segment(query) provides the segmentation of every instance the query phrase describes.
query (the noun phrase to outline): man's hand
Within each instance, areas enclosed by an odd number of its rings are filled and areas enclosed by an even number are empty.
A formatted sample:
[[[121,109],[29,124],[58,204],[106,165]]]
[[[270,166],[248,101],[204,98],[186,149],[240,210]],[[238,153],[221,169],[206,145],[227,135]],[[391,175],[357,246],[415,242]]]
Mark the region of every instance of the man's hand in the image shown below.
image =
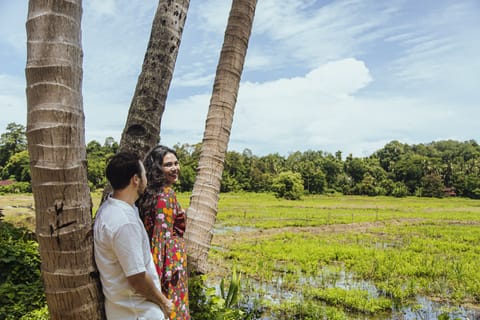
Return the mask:
[[[172,301],[166,298],[159,288],[156,287],[152,279],[146,272],[143,272],[127,277],[129,283],[135,291],[143,296],[148,300],[158,305],[161,309],[165,315],[168,320],[172,311],[174,311],[174,305]]]
[[[160,306],[164,314],[166,319],[168,319],[170,318],[170,314],[174,311],[175,307],[172,301],[168,299],[165,298],[164,300],[166,300]]]

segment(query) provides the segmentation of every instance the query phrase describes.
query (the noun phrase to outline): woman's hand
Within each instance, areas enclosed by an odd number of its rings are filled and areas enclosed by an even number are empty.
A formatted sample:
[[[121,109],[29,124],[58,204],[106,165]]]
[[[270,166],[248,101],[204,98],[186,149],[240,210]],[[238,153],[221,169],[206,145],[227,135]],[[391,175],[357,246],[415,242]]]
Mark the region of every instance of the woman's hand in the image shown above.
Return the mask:
[[[177,214],[174,221],[174,231],[177,236],[183,237],[186,227],[186,219],[184,210],[177,213]]]

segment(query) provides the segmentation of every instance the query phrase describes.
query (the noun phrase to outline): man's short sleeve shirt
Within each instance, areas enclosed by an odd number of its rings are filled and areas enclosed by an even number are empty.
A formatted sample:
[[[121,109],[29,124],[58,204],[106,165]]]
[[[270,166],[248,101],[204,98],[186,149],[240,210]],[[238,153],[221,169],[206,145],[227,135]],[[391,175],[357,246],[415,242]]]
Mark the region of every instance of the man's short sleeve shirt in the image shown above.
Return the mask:
[[[135,293],[128,283],[127,277],[146,271],[151,276],[158,288],[160,288],[158,277],[153,262],[151,254],[149,240],[143,225],[139,217],[137,208],[123,201],[109,197],[99,209],[95,218],[94,235],[95,260],[99,270],[104,294],[106,299],[105,304],[108,319],[134,319],[143,317],[147,314],[151,314],[158,319],[163,319],[163,314],[158,306],[148,301],[142,296]]]

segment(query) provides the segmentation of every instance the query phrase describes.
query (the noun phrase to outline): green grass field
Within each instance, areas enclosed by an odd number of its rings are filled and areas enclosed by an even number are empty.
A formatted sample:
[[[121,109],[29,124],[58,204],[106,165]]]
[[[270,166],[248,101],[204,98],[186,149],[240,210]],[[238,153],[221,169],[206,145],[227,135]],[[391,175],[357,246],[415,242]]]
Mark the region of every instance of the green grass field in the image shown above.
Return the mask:
[[[211,283],[217,283],[220,278],[228,276],[233,264],[243,273],[243,298],[266,307],[280,319],[306,319],[324,316],[334,319],[394,319],[395,312],[414,315],[425,309],[421,301],[436,303],[437,309],[430,311],[433,318],[454,319],[467,319],[479,316],[480,296],[480,201],[457,198],[434,199],[413,197],[403,198],[350,196],[307,196],[301,201],[281,200],[267,194],[238,193],[221,195],[210,257],[211,269],[208,275]],[[33,199],[31,195],[0,195],[0,205],[7,221],[33,226]],[[184,208],[188,208],[189,194],[181,193],[178,198]],[[97,192],[93,197],[95,212],[101,195]]]
[[[274,299],[274,308],[291,308],[282,304],[297,300],[302,314],[326,314],[308,307],[320,304],[335,308],[349,320],[359,313],[365,316],[376,314],[375,319],[391,319],[396,309],[398,313],[413,312],[412,318],[420,318],[423,306],[418,304],[419,297],[436,302],[439,311],[433,311],[433,317],[468,319],[472,311],[479,317],[480,290],[480,201],[456,198],[440,199],[411,197],[405,198],[346,196],[309,196],[300,201],[281,200],[265,194],[222,194],[220,201],[211,259],[214,265],[228,266],[235,265],[248,277],[256,283],[268,283],[267,289],[257,295],[261,298],[275,293],[279,297],[281,292],[297,293],[287,299]],[[468,306],[470,314],[457,312],[451,307],[460,305]],[[251,296],[257,291],[256,287],[248,289]],[[387,298],[391,303],[374,299]],[[351,296],[360,297],[358,301],[352,301]],[[295,313],[286,315],[285,318],[293,317]],[[353,307],[352,304],[366,307]],[[384,315],[379,317],[380,309]]]

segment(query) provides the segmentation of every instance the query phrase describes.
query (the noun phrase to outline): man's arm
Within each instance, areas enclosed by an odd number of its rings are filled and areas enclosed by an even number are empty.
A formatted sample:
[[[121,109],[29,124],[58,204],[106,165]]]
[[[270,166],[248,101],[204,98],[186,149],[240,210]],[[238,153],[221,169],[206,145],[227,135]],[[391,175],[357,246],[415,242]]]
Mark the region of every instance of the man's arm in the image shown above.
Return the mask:
[[[145,272],[143,272],[127,277],[128,282],[135,292],[143,296],[148,300],[158,305],[162,309],[167,319],[173,310],[174,306],[172,302],[166,298],[163,294],[155,285],[152,278]]]

